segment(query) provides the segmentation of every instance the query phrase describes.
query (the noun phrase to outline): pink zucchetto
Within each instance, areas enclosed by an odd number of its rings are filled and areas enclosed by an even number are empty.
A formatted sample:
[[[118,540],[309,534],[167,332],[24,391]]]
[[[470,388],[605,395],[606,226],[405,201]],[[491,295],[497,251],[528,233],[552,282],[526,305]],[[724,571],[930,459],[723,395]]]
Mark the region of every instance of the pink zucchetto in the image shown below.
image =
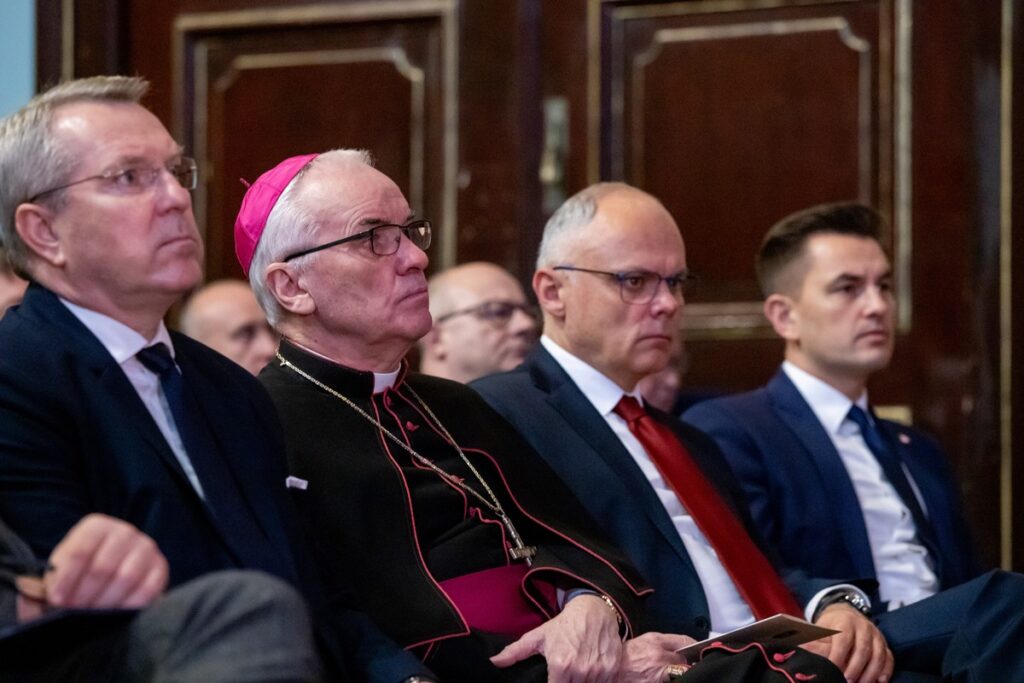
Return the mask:
[[[244,273],[248,275],[253,256],[266,225],[267,219],[282,193],[291,181],[317,154],[307,154],[288,158],[260,176],[255,182],[250,185],[243,199],[234,225],[235,251]]]

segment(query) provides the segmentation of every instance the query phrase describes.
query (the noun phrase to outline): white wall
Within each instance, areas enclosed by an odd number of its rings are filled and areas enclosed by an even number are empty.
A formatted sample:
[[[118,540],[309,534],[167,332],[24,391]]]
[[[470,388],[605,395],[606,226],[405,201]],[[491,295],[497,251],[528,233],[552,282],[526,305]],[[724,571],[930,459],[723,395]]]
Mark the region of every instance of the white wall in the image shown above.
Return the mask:
[[[6,116],[22,106],[31,98],[35,90],[35,0],[0,0],[0,65],[4,65],[0,69],[0,117]]]

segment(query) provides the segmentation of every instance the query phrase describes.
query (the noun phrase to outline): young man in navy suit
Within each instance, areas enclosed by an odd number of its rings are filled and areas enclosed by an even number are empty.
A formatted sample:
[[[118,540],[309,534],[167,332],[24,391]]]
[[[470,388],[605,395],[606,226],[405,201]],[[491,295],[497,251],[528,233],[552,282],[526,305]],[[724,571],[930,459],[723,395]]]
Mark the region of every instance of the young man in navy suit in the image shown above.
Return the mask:
[[[932,439],[914,429],[878,418],[871,409],[866,386],[870,377],[890,364],[895,333],[895,306],[890,263],[879,241],[881,218],[869,207],[848,203],[813,207],[783,219],[767,233],[757,259],[758,276],[766,298],[763,310],[776,331],[785,341],[785,362],[767,386],[746,394],[703,402],[690,409],[683,418],[715,438],[745,489],[756,525],[787,563],[817,575],[869,576],[879,581],[879,608],[896,609],[978,576],[980,564],[972,546],[945,454]]]

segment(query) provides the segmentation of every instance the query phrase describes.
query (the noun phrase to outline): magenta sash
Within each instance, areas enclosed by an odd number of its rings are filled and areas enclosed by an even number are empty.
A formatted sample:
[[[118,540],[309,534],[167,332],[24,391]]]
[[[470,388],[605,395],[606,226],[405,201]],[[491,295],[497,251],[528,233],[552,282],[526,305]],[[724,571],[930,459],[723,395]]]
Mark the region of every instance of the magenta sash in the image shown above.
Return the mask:
[[[494,633],[517,639],[528,631],[544,623],[549,618],[525,596],[522,584],[528,568],[525,564],[518,563],[468,574],[443,581],[439,585],[457,607],[471,628]],[[557,602],[555,587],[545,582],[535,582],[546,608],[554,613]]]

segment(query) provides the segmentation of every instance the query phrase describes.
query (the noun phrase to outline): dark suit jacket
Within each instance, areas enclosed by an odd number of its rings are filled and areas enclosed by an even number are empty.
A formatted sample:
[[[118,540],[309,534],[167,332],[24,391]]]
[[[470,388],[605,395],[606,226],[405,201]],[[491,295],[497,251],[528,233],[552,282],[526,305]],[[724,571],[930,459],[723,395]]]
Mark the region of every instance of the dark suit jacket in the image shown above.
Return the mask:
[[[227,467],[263,535],[256,539],[241,538],[238,529],[220,528],[184,474],[159,429],[122,370],[98,340],[50,291],[33,283],[20,306],[0,319],[0,515],[29,545],[38,557],[46,557],[72,526],[87,513],[100,512],[126,520],[154,539],[169,562],[171,587],[212,570],[238,567],[264,570],[301,587],[318,611],[326,607],[314,570],[300,544],[293,544],[301,535],[286,493],[283,437],[273,406],[259,382],[237,365],[188,337],[171,333],[183,379],[208,420]],[[395,680],[424,670],[416,660],[390,643],[360,614],[337,608],[328,617],[332,653],[359,645],[360,666],[382,680]],[[207,496],[215,496],[224,482],[202,481]],[[335,597],[335,607],[344,601],[344,596]]]
[[[746,492],[754,520],[765,539],[779,551],[784,561],[813,575],[850,575],[876,577],[866,527],[852,483],[829,436],[801,394],[781,369],[767,386],[751,392],[696,404],[682,418],[710,435],[721,448]],[[928,511],[937,570],[943,588],[953,587],[979,574],[979,563],[970,542],[945,455],[931,438],[907,427],[881,419],[880,426],[917,484]]]
[[[496,410],[512,423],[556,472],[656,590],[646,603],[656,631],[684,633],[699,639],[706,638],[710,622],[705,594],[680,536],[645,475],[605,421],[552,356],[540,345],[517,370],[484,378],[471,384]],[[739,490],[713,442],[703,434],[656,410],[650,413],[675,431],[706,475],[745,524],[749,521]],[[795,573],[784,576],[802,605],[829,582],[808,581]]]

